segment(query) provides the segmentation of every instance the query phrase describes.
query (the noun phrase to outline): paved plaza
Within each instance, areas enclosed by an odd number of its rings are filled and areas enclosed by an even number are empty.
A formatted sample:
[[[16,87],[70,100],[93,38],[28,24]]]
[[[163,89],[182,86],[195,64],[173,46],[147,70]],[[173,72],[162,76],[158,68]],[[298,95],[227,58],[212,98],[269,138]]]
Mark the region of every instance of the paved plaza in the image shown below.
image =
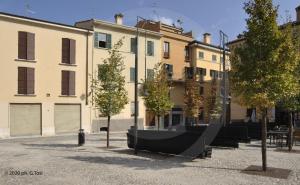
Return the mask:
[[[244,169],[251,165],[261,165],[261,155],[259,143],[253,142],[250,144],[241,144],[239,149],[213,148],[212,158],[204,159],[199,159],[192,161],[187,159],[176,157],[145,152],[141,152],[136,156],[127,146],[127,142],[125,133],[115,133],[111,134],[111,149],[105,149],[105,133],[93,135],[87,135],[86,140],[86,145],[81,147],[77,147],[77,136],[66,136],[44,137],[21,139],[0,140],[0,185],[41,184],[45,185],[62,184],[68,185],[95,184],[110,184],[131,185],[135,184],[139,185],[144,184],[158,184],[162,185],[167,184],[216,184],[214,185],[225,184],[299,184],[300,180],[300,154],[278,152],[273,148],[268,148],[268,165],[271,167],[288,169],[292,170],[287,180],[283,179],[249,175],[240,172]],[[294,148],[299,151],[300,145]]]

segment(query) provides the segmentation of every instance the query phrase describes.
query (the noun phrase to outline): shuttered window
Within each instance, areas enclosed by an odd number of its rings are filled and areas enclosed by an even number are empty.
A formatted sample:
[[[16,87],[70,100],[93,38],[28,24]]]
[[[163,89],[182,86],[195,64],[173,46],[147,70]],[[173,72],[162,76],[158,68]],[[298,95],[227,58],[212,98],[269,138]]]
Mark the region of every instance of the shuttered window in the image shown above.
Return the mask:
[[[152,69],[147,69],[147,79],[152,79],[150,80],[154,79],[154,70]]]
[[[76,47],[76,41],[72,39],[64,38],[62,40],[62,63],[69,64],[75,64],[76,62],[75,63]]]
[[[97,48],[106,48],[111,49],[112,43],[111,44],[112,40],[111,42],[112,38],[111,40],[111,34],[107,34],[103,33],[95,32],[94,37],[94,47]]]
[[[18,34],[18,58],[20,59],[31,60],[35,60],[35,35],[36,34],[27,32],[19,31]]]
[[[137,42],[136,44],[136,38],[131,38],[131,51],[132,53],[136,53],[136,46]]]
[[[201,59],[204,59],[204,52],[199,52],[199,54],[198,55],[200,56],[198,56],[200,60]]]
[[[147,41],[147,55],[150,56],[154,56],[154,42],[152,41]]]
[[[212,60],[213,62],[217,62],[217,56],[216,55],[212,55]]]
[[[130,68],[130,82],[135,82],[135,68]]]
[[[34,94],[34,83],[35,79],[34,72],[34,68],[20,67],[18,67],[18,94]]]
[[[73,71],[67,71],[63,70],[62,73],[61,90],[61,94],[64,95],[68,96],[75,95],[75,72]]]

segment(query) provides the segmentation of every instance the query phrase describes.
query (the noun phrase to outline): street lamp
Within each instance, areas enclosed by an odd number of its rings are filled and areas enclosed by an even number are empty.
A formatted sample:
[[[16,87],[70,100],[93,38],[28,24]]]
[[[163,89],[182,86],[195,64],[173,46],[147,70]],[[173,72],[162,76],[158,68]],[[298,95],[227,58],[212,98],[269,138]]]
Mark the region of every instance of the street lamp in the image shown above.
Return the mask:
[[[226,83],[227,76],[226,69],[226,44],[228,41],[228,37],[224,32],[220,30],[220,47],[222,48],[223,54],[223,61],[221,61],[223,65],[223,77],[222,81],[223,89],[223,112],[222,119],[224,127],[226,125],[227,109],[227,103],[228,95]]]
[[[138,26],[139,20],[143,20],[145,21],[147,20],[139,16],[137,16],[136,34],[136,42],[135,59],[135,84],[134,93],[135,91],[134,98],[134,108],[135,106],[134,119],[134,153],[137,154],[137,150],[138,136],[138,52],[139,34],[139,24]],[[145,57],[145,66],[146,64],[146,55]],[[145,71],[146,73],[146,68]],[[146,47],[146,44],[145,45]],[[146,48],[145,49],[146,51]]]

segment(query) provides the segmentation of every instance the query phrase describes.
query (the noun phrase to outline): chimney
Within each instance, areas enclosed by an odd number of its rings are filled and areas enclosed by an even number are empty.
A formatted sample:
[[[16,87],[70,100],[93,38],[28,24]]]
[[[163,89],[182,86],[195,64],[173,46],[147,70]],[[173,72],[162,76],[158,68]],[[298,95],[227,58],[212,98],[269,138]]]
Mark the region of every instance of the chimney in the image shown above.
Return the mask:
[[[204,33],[203,36],[203,42],[207,44],[211,44],[211,34],[209,33]]]
[[[299,5],[296,9],[296,22],[300,22],[300,7]]]
[[[119,25],[122,25],[123,23],[123,17],[124,17],[122,13],[117,13],[119,14],[115,14],[114,19],[115,17],[115,23]]]

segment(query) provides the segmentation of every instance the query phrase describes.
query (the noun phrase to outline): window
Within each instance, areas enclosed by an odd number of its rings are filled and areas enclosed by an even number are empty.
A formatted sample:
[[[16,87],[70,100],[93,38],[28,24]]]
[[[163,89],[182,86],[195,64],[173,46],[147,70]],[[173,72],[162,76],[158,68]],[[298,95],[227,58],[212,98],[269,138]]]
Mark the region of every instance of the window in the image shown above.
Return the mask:
[[[61,95],[70,96],[75,95],[75,72],[73,71],[67,71],[63,70],[62,73],[61,90]]]
[[[111,49],[111,34],[108,34],[95,32],[94,37],[95,35],[94,40],[94,44],[96,48],[106,48]]]
[[[132,53],[136,53],[136,46],[137,42],[136,44],[136,38],[131,38],[131,51]]]
[[[169,64],[164,64],[165,66],[165,68],[169,78],[171,78],[173,74],[173,65]]]
[[[150,56],[154,56],[154,42],[152,41],[147,41],[147,55]]]
[[[200,95],[203,95],[204,93],[204,87],[202,86],[200,86]]]
[[[204,68],[198,68],[199,71],[198,71],[201,76],[206,76],[206,69]]]
[[[34,79],[35,81],[34,72],[34,68],[20,67],[18,67],[18,94],[34,94]]]
[[[186,77],[188,79],[192,79],[193,77],[194,72],[193,67],[185,67]]]
[[[185,46],[185,60],[188,61],[190,60],[190,48],[187,46]]]
[[[133,100],[130,104],[131,116],[135,116],[135,103]],[[137,115],[139,115],[139,100],[137,103]]]
[[[135,82],[135,68],[130,68],[130,82]]]
[[[147,69],[147,79],[153,79],[154,77],[154,70],[152,69]]]
[[[75,64],[76,48],[76,41],[72,39],[64,38],[62,38],[62,63],[67,64]]]
[[[18,59],[33,60],[35,60],[35,34],[33,33],[31,33],[20,31],[18,33]]]
[[[164,42],[163,46],[164,58],[169,58],[170,52],[170,43],[168,42]]]
[[[220,60],[220,62],[223,63],[223,57],[221,55]]]
[[[212,55],[212,60],[213,62],[217,62],[217,56],[216,55]]]
[[[199,53],[198,56],[199,54],[199,59],[204,59],[204,52],[199,52]]]
[[[214,70],[210,70],[210,77],[214,78],[218,78],[218,71]]]

